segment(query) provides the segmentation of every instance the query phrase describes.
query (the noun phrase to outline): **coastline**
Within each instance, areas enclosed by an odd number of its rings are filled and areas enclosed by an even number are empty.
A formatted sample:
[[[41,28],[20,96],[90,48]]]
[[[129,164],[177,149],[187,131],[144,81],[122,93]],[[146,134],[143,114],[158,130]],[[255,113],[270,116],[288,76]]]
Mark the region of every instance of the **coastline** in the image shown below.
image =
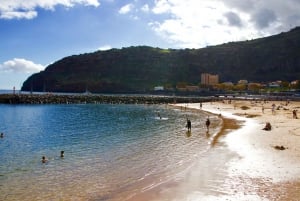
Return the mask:
[[[292,119],[292,109],[300,109],[300,102],[290,102],[287,106],[285,101],[272,101],[268,102],[256,101],[234,100],[236,101],[222,101],[202,103],[202,110],[213,115],[221,115],[223,119],[223,125],[216,139],[216,145],[211,144],[212,148],[190,168],[172,180],[159,186],[127,200],[133,201],[144,200],[154,201],[205,200],[237,200],[235,201],[246,200],[263,201],[267,200],[286,201],[298,201],[300,196],[300,119]],[[184,106],[190,109],[195,109],[200,110],[199,103],[191,103],[187,104],[175,104],[176,107]],[[266,122],[270,122],[273,130],[269,131],[262,130]],[[272,104],[280,107],[272,115]],[[285,148],[282,150],[276,148],[281,146]],[[264,106],[264,113],[262,113],[262,106]]]
[[[239,155],[228,163],[228,173],[227,178],[222,185],[225,192],[227,191],[223,197],[218,196],[218,199],[241,200],[245,199],[256,200],[300,200],[300,123],[299,114],[297,119],[293,119],[292,110],[300,110],[300,102],[280,101],[228,101],[211,102],[203,104],[203,110],[221,115],[227,118],[233,118],[237,120],[246,121],[240,130],[238,129],[227,134],[224,140],[229,149]],[[262,130],[267,122],[270,122],[273,130],[269,131]],[[200,107],[196,104],[188,104],[192,108]],[[272,111],[272,104],[275,104],[275,110]],[[284,149],[277,149],[282,147]]]
[[[210,148],[196,159],[195,163],[183,171],[176,169],[179,173],[169,180],[147,189],[142,189],[142,193],[137,192],[137,196],[131,197],[123,200],[175,201],[201,200],[297,200],[300,196],[300,132],[299,119],[292,119],[292,110],[300,108],[300,102],[290,102],[287,106],[285,101],[270,101],[265,103],[257,101],[245,101],[237,100],[233,101],[223,100],[225,101],[207,102],[202,102],[202,111],[213,119],[218,117],[220,113],[222,118],[223,124],[218,133],[213,132],[206,134],[202,132],[201,142],[210,143]],[[191,103],[175,104],[171,107],[185,107],[196,112],[200,110],[200,103]],[[264,131],[262,129],[267,121],[271,123],[272,127],[272,131]],[[276,106],[275,114],[272,114],[272,103]],[[133,194],[125,189],[123,193],[126,195]],[[200,137],[198,133],[193,133],[193,136]],[[276,146],[285,148],[282,150],[276,148]],[[198,122],[198,128],[203,126]],[[264,114],[262,111],[262,106],[264,106]]]

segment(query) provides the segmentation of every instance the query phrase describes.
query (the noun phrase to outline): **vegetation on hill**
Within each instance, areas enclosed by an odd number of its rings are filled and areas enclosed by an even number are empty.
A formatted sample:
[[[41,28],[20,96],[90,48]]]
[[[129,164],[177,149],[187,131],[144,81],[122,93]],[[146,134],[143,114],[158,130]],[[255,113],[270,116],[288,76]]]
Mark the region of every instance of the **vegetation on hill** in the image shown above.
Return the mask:
[[[257,82],[279,80],[288,81],[300,79],[300,26],[288,32],[264,38],[240,42],[234,42],[198,49],[163,49],[144,46],[132,47],[102,51],[77,55],[66,57],[50,65],[43,71],[32,75],[24,82],[21,90],[26,91],[73,92],[85,92],[86,90],[97,93],[121,93],[146,92],[153,89],[154,86],[164,86],[167,88],[173,88],[180,83],[186,83],[192,85],[199,85],[202,72],[203,73],[219,74],[220,81],[227,81],[236,82],[242,79]]]

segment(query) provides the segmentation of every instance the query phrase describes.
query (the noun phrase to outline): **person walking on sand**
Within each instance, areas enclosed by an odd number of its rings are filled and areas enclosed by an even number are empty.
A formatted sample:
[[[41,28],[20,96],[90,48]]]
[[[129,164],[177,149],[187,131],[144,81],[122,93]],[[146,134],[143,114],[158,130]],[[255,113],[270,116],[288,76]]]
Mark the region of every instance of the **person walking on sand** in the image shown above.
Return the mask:
[[[272,107],[272,113],[274,116],[275,112],[275,108],[276,106],[273,102]]]
[[[206,121],[207,132],[208,131],[209,131],[210,122],[209,117],[208,117]]]

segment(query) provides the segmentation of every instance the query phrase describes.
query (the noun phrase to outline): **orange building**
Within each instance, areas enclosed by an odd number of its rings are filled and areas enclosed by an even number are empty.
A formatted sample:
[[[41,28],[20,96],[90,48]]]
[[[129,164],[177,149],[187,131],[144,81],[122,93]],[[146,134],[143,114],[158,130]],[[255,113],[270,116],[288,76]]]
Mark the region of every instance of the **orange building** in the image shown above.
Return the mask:
[[[217,74],[215,75],[210,74],[206,73],[202,73],[201,76],[201,84],[206,85],[215,85],[219,83],[219,76]]]

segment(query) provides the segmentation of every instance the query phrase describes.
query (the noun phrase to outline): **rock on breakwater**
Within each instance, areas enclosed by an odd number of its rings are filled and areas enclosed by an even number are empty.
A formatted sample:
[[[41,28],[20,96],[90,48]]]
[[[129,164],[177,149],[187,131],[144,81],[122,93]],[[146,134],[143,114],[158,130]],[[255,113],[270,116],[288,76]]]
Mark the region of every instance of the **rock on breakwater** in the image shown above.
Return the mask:
[[[84,95],[80,94],[76,95],[68,95],[46,94],[0,94],[0,103],[5,104],[83,104],[81,103],[93,104],[97,103],[102,104],[152,104],[175,103],[193,103],[200,102],[209,101],[212,99],[208,97],[191,97],[169,96],[162,96],[140,95]]]

